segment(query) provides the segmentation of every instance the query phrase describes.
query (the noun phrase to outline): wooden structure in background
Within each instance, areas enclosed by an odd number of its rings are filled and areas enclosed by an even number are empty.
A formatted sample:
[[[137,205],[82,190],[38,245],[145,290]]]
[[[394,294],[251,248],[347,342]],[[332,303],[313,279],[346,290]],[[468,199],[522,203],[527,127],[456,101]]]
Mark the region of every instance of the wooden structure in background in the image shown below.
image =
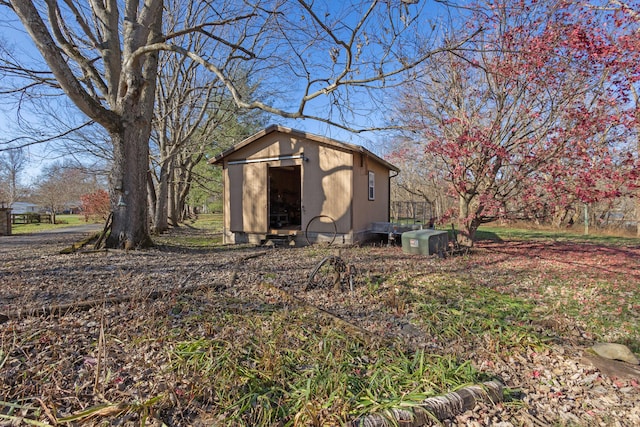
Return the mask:
[[[390,178],[398,173],[399,169],[362,147],[273,124],[212,159],[210,163],[222,166],[224,183],[224,243],[259,243],[274,237],[286,237],[297,244],[331,241],[340,244],[349,244],[368,240],[371,223],[389,221]]]
[[[12,235],[12,231],[11,208],[5,207],[3,203],[0,207],[0,235]]]

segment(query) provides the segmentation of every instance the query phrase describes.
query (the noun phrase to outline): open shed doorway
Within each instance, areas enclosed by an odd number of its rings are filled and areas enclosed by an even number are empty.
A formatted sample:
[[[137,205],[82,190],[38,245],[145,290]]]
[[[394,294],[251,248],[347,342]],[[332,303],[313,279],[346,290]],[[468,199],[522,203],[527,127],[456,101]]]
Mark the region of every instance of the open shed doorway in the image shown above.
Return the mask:
[[[301,189],[301,168],[298,164],[297,166],[269,167],[269,228],[272,230],[301,230],[301,208],[302,204]]]

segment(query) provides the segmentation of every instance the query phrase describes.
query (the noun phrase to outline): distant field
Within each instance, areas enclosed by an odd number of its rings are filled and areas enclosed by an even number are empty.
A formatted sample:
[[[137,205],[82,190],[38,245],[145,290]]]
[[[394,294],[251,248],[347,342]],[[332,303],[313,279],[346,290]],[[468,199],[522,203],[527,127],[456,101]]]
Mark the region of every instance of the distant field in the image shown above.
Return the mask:
[[[568,241],[577,242],[587,242],[596,244],[617,245],[640,245],[640,238],[634,237],[630,232],[594,229],[587,235],[585,235],[582,228],[564,229],[558,229],[535,227],[529,227],[525,224],[520,224],[516,226],[499,226],[489,225],[480,227],[476,235],[476,240],[494,240],[498,239],[507,240],[550,240],[558,242]]]
[[[529,226],[523,223],[511,226],[485,225],[480,227],[476,235],[476,240],[549,240],[559,242],[567,241],[611,245],[640,245],[640,238],[635,238],[631,232],[593,229],[589,235],[584,235],[582,228],[564,229],[557,229]],[[56,224],[13,224],[12,229],[12,234],[24,234],[78,225],[86,224],[84,217],[80,215],[56,215]],[[188,220],[182,227],[204,231],[208,234],[222,232],[223,224],[223,218],[221,213],[213,214],[200,214],[196,219]],[[212,244],[211,240],[207,237],[206,245]],[[90,223],[103,222],[89,219]],[[173,235],[174,240],[180,237]],[[164,242],[163,238],[157,239]],[[192,234],[191,239],[196,238]]]
[[[42,231],[67,227],[71,226],[88,224],[85,221],[84,216],[75,214],[73,215],[66,215],[62,214],[60,215],[56,215],[56,224],[41,223],[25,224],[12,224],[12,234],[22,234],[35,233]],[[103,222],[89,219],[89,223]]]

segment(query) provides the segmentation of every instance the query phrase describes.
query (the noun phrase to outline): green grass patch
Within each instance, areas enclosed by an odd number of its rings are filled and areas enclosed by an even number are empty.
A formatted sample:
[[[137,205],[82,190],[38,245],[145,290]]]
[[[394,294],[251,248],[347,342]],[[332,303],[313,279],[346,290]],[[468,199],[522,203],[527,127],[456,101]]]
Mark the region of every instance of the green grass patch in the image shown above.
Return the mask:
[[[482,225],[478,230],[476,234],[476,240],[547,240],[563,242],[588,243],[619,246],[631,246],[640,245],[640,238],[636,238],[617,234],[613,234],[595,230],[588,235],[586,235],[578,230],[568,229],[521,228],[517,227],[495,226]]]
[[[172,368],[179,376],[190,379],[187,393],[201,404],[211,405],[221,421],[228,425],[341,425],[357,416],[394,407],[416,405],[428,397],[446,392],[485,379],[467,362],[458,360],[453,356],[432,355],[424,351],[407,352],[398,347],[359,339],[338,328],[333,321],[302,309],[259,312],[234,317],[230,325],[230,317],[216,316],[197,319],[220,333],[210,338],[197,337],[176,343],[171,350]]]
[[[217,213],[213,214],[199,214],[195,220],[189,221],[189,225],[195,228],[206,230],[212,232],[222,232],[223,228],[223,217],[222,213]]]
[[[60,215],[56,215],[56,224],[42,223],[20,224],[12,224],[12,234],[26,234],[35,233],[48,230],[59,229],[73,226],[84,225],[88,223],[95,223],[95,221],[89,220],[89,222],[85,222],[84,216],[75,214],[71,215]]]
[[[498,291],[482,285],[474,285],[473,280],[444,276],[432,276],[425,280],[416,281],[411,288],[411,310],[417,312],[416,321],[423,330],[440,342],[461,340],[471,342],[483,336],[493,343],[495,352],[513,349],[539,348],[545,345],[546,337],[540,335],[531,325],[531,319],[537,316],[535,302]]]
[[[153,236],[154,242],[158,245],[170,247],[178,247],[186,249],[194,249],[198,250],[219,248],[222,243],[222,237],[223,223],[222,214],[200,214],[196,219],[190,220],[180,226],[169,234],[164,234]]]

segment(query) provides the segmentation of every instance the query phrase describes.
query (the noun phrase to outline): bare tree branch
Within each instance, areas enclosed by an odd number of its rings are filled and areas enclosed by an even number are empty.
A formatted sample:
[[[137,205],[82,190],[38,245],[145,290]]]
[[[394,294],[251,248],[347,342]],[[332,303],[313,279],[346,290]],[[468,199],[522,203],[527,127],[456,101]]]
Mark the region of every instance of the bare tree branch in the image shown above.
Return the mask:
[[[105,108],[86,92],[61,54],[33,3],[28,0],[12,0],[11,4],[16,14],[22,22],[45,59],[56,79],[65,92],[84,113],[108,129],[115,130],[119,128],[120,122],[117,116]]]
[[[37,144],[41,144],[61,139],[67,136],[71,135],[80,130],[95,123],[94,121],[88,121],[80,125],[60,133],[42,138],[29,137],[25,136],[21,136],[4,141],[0,141],[0,152],[10,150],[16,148],[23,148]]]

